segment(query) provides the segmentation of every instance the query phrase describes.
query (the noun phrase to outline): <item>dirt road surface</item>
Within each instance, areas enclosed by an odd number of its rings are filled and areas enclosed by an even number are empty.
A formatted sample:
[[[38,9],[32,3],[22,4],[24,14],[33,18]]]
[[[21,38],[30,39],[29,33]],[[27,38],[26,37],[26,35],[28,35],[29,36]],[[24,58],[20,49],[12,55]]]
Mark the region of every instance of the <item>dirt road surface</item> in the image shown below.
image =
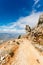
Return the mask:
[[[6,62],[6,64],[3,64],[3,65],[43,65],[43,56],[38,52],[38,50],[36,50],[36,48],[32,45],[32,41],[29,40],[27,39],[21,39],[16,41],[16,42],[18,41],[19,43],[17,50],[15,51],[15,47],[17,47],[16,45],[13,45],[13,43],[15,44],[15,42],[9,43],[9,45],[8,44],[3,46],[5,46],[5,48],[1,47],[0,51],[4,50],[4,49],[6,50],[7,49],[9,51],[9,49],[11,49],[14,50],[14,56],[13,57],[10,57],[10,59],[9,60],[7,59],[8,61]],[[5,49],[5,48],[7,48]],[[3,49],[1,50],[1,49]],[[1,65],[2,65],[2,64]]]
[[[31,41],[29,41],[25,39],[24,39],[22,43],[21,43],[19,48],[16,54],[15,62],[14,60],[11,65],[43,65],[43,56],[41,56],[39,52],[35,49],[31,43]]]

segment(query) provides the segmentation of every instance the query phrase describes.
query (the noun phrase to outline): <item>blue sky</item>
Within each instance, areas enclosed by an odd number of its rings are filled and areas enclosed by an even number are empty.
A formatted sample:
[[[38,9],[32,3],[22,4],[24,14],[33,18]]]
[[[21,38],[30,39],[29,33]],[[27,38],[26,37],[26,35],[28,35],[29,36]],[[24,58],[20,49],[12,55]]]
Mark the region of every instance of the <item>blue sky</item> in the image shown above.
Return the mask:
[[[34,23],[35,21],[38,20],[39,15],[43,12],[43,0],[0,0],[0,32],[9,32],[10,31],[10,32],[15,32],[16,31],[18,32],[19,31],[20,32],[21,31],[22,32],[23,31],[24,32],[24,28],[26,24],[29,24],[30,25],[33,26]],[[30,22],[30,18],[32,18]],[[32,22],[32,21],[34,21]],[[35,19],[36,18],[36,19]],[[31,23],[32,23],[32,24]],[[19,25],[20,24],[20,25]]]
[[[35,1],[29,0],[31,1],[27,0],[0,0],[0,21],[1,23],[0,24],[5,24],[16,21],[19,17],[26,16],[32,11],[32,6],[34,2]]]

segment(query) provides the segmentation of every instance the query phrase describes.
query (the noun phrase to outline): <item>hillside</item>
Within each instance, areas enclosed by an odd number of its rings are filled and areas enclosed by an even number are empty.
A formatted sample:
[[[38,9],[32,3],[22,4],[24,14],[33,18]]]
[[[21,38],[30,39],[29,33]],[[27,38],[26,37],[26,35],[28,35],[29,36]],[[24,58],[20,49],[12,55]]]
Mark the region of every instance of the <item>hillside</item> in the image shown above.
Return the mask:
[[[0,45],[0,65],[43,65],[43,15],[41,15],[39,19],[39,21],[36,27],[32,29],[28,26],[26,26],[26,31],[28,31],[26,35],[19,37],[21,38],[9,40],[8,41],[3,43],[3,44]]]

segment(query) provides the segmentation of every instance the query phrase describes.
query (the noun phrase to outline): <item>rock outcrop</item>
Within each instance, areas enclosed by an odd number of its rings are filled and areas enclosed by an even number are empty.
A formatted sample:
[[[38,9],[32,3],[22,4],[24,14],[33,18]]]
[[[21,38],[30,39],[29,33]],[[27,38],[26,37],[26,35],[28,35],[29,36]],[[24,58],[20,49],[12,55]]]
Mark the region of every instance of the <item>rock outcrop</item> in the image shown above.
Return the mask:
[[[39,18],[38,26],[43,24],[43,14],[41,14]]]
[[[43,13],[41,16],[40,14],[39,20],[37,25],[38,26],[32,29],[28,26],[27,31],[28,29],[28,33],[30,33],[28,37],[30,36],[30,39],[32,39],[34,43],[35,43],[35,42],[43,45]],[[29,30],[30,30],[30,31],[29,32]]]

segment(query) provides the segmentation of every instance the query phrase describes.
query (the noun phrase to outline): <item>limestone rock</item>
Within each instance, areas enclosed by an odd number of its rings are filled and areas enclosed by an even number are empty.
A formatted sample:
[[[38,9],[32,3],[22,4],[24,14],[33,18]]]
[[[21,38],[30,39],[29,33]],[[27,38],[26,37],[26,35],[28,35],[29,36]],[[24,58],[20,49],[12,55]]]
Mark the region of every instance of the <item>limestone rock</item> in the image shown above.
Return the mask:
[[[39,20],[38,25],[43,24],[43,14],[41,14],[39,18]]]

